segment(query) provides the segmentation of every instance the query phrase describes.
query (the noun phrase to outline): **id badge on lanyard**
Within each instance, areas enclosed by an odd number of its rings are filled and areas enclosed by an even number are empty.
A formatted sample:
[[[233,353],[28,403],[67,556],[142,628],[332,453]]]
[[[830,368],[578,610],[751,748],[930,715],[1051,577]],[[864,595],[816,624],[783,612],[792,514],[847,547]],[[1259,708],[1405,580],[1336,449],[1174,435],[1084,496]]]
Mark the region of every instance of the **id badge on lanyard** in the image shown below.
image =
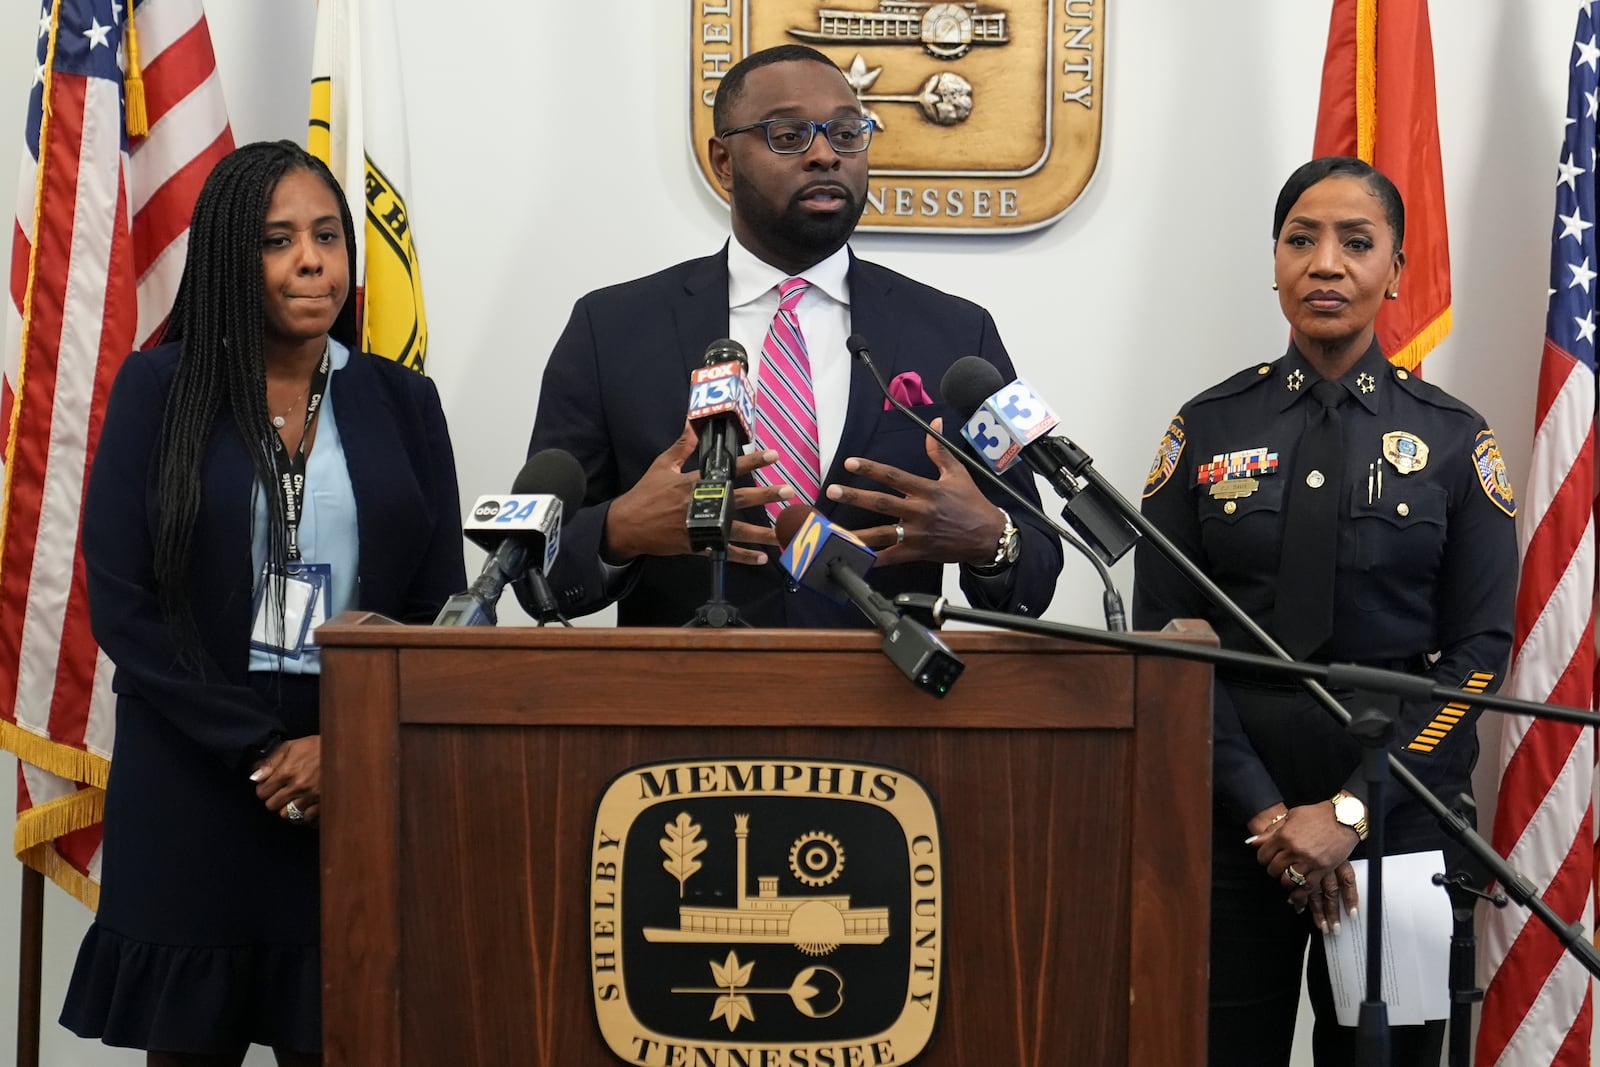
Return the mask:
[[[281,571],[269,562],[264,568],[253,611],[251,647],[289,659],[296,659],[318,647],[311,641],[312,630],[326,621],[331,587],[331,565],[305,562],[301,557],[298,538],[303,509],[305,475],[307,463],[305,442],[327,386],[331,355],[325,350],[321,364],[312,380],[301,442],[292,458],[274,435],[274,459],[284,506],[287,563]],[[281,602],[283,609],[280,617],[278,606]]]
[[[327,607],[331,578],[331,567],[327,564],[315,564],[296,560],[288,562],[283,571],[276,571],[269,563],[265,568],[256,596],[250,647],[289,659],[299,659],[304,653],[317,648],[311,640],[312,631],[327,619]],[[277,607],[281,595],[284,613],[280,618]]]

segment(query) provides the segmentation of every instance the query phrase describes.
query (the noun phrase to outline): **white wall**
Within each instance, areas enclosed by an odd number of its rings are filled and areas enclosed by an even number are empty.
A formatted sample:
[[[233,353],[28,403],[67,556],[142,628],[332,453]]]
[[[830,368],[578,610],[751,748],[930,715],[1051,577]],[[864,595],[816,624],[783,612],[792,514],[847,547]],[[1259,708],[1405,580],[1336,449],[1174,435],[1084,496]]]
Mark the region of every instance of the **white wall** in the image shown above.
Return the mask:
[[[1330,0],[1111,1],[1103,146],[1094,184],[1060,223],[1030,235],[976,238],[862,235],[858,252],[989,306],[1021,371],[1059,410],[1065,427],[1120,489],[1136,495],[1160,434],[1182,400],[1244,365],[1280,354],[1286,330],[1271,291],[1271,206],[1283,178],[1309,156]],[[484,0],[468,5],[396,0],[408,81],[414,178],[412,217],[424,264],[432,335],[430,366],[452,424],[464,498],[505,488],[520,467],[546,355],[582,292],[712,250],[724,238],[727,213],[696,176],[686,138],[689,4],[667,0]],[[1526,471],[1547,272],[1555,168],[1576,0],[1452,0],[1434,4],[1434,39],[1452,243],[1455,334],[1427,360],[1428,377],[1478,407],[1497,431],[1517,485]],[[212,0],[209,13],[237,140],[303,136],[312,0]],[[134,1064],[142,1060],[73,1039],[52,1024],[87,915],[53,887],[47,902],[45,1063]],[[34,4],[0,4],[0,144],[17,144],[33,62]],[[7,1056],[14,1024],[16,874],[0,863],[0,1042]],[[1068,560],[1049,617],[1099,626],[1099,595],[1091,571]],[[14,203],[15,171],[0,152],[0,206]],[[1495,765],[1497,723],[1485,723],[1483,767]],[[9,839],[13,805],[0,798],[0,839]],[[1489,825],[1493,777],[1479,790]],[[1126,561],[1115,571],[1127,596],[1132,572]],[[10,780],[11,757],[0,754],[0,780]]]

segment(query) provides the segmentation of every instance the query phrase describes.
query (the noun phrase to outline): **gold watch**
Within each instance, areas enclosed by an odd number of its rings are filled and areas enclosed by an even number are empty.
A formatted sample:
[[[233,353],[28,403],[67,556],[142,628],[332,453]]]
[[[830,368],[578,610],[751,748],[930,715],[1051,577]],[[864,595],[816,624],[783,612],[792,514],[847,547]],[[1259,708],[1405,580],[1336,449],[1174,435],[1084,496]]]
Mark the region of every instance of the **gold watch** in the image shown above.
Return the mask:
[[[1341,790],[1331,798],[1336,821],[1354,830],[1357,834],[1360,841],[1366,841],[1368,834],[1368,826],[1367,809],[1361,800],[1348,792]]]

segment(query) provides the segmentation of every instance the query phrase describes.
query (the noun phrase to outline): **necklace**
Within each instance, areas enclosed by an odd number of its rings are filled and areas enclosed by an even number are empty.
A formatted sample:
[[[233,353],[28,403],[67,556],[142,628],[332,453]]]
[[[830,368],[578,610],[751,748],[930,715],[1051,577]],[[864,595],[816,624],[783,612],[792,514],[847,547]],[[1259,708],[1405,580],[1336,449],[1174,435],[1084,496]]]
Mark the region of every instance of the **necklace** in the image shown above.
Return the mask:
[[[306,390],[302,389],[282,415],[276,415],[272,417],[271,422],[274,427],[280,429],[286,425],[287,417],[290,414],[299,406],[301,400],[304,396]]]

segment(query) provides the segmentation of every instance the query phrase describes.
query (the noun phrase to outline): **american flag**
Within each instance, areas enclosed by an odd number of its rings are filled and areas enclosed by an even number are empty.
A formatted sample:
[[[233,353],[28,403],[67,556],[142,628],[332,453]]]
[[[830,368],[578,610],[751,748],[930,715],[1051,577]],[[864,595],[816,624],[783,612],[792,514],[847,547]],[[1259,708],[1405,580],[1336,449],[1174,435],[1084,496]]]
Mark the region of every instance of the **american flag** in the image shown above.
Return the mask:
[[[12,250],[0,422],[4,435],[4,496],[0,503],[0,745],[18,754],[20,766],[16,847],[18,856],[93,907],[98,897],[99,824],[113,731],[110,667],[91,639],[77,526],[83,493],[111,382],[128,351],[146,344],[165,319],[183,267],[189,219],[200,187],[212,165],[234,147],[201,0],[145,0],[130,11],[124,0],[50,0],[41,8]]]
[[[1597,114],[1600,110],[1600,53],[1592,4],[1585,2],[1579,16],[1571,64],[1565,136],[1558,167],[1546,330],[1540,367],[1533,454],[1519,525],[1522,565],[1509,696],[1593,708],[1594,704],[1596,320],[1600,297],[1596,236]],[[1534,883],[1561,919],[1592,928],[1595,864],[1593,809],[1596,751],[1594,732],[1578,726],[1524,717],[1502,717],[1500,790],[1493,832],[1493,846]],[[1589,976],[1530,912],[1515,906],[1484,910],[1480,973],[1488,979],[1476,1056],[1478,1066],[1589,1065],[1592,1000]]]

